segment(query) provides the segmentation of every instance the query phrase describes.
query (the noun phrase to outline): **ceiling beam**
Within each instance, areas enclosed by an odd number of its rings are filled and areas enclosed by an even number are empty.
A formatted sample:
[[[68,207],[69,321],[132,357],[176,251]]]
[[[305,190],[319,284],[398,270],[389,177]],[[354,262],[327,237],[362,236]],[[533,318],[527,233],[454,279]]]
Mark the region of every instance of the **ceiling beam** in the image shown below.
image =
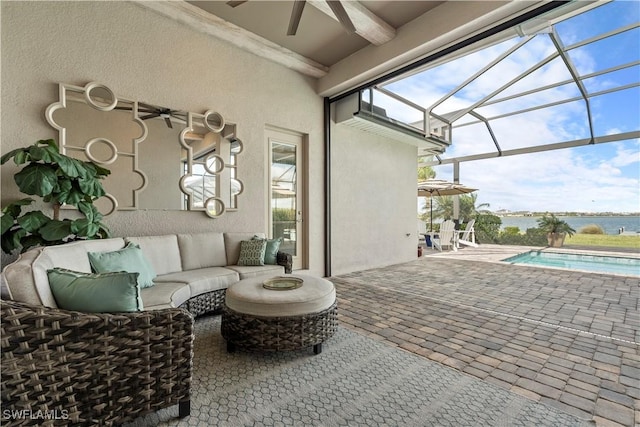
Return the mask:
[[[220,18],[184,1],[156,1],[132,0],[135,4],[187,25],[195,30],[228,42],[238,47],[256,55],[272,61],[308,76],[319,78],[327,75],[329,68],[323,65],[276,44],[268,40]]]
[[[296,34],[306,2],[303,0],[295,0],[294,3],[287,33],[288,36],[292,36]]]
[[[356,33],[374,45],[378,46],[388,42],[394,38],[396,34],[396,30],[394,28],[357,1],[352,0],[350,1],[344,1],[341,3],[356,29]],[[337,21],[338,19],[327,2],[323,0],[308,0],[309,4],[316,8]]]

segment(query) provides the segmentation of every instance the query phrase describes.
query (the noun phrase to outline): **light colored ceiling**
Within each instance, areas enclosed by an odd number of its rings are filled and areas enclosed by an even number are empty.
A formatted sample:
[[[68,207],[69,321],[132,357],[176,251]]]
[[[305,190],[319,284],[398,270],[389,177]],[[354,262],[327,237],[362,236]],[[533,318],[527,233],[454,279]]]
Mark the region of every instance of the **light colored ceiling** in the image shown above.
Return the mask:
[[[190,4],[264,38],[276,44],[325,66],[329,67],[371,44],[361,35],[348,33],[339,22],[314,6],[314,2],[308,1],[304,8],[296,36],[286,36],[293,5],[293,1],[270,1],[252,0],[233,8],[224,1],[189,1]],[[441,4],[441,1],[388,1],[377,0],[358,2],[374,15],[393,29],[397,29]],[[355,0],[349,0],[347,6],[354,6]]]
[[[294,1],[275,1],[253,0],[246,1],[234,8],[225,1],[190,1],[178,0],[164,1],[130,0],[135,4],[176,21],[197,31],[227,42],[241,49],[305,75],[317,79],[316,90],[320,96],[334,96],[411,63],[420,58],[493,27],[499,22],[510,19],[544,4],[548,0],[494,1],[434,1],[344,0],[340,2],[356,30],[356,34],[350,34],[342,26],[325,0],[306,0],[296,36],[286,36],[293,9]]]

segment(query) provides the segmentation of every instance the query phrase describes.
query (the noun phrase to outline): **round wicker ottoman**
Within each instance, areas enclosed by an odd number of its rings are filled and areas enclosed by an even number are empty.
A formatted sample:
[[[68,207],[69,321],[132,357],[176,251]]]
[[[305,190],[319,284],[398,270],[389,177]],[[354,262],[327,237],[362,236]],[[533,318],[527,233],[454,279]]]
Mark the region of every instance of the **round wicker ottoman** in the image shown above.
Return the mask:
[[[270,277],[260,277],[245,279],[233,284],[227,289],[222,316],[221,332],[227,343],[227,350],[231,352],[238,348],[249,350],[276,351],[287,350],[296,350],[312,346],[315,354],[322,352],[322,343],[334,334],[337,328],[337,309],[335,288],[331,282],[322,278],[298,274],[285,277],[302,279],[302,285],[294,289],[281,290],[265,289],[262,284]]]

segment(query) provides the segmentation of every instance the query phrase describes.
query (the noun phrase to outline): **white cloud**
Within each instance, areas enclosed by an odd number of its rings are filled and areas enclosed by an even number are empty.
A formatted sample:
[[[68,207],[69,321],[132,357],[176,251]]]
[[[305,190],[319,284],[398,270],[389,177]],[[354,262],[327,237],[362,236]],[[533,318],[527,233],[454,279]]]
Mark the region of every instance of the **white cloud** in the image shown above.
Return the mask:
[[[621,142],[612,143],[612,144],[616,150],[616,154],[614,158],[610,159],[609,161],[613,166],[622,167],[631,165],[635,163],[640,163],[640,140],[634,140],[634,141],[625,143]]]
[[[582,151],[599,148],[594,145],[577,149],[569,149],[469,162],[460,164],[460,181],[464,184],[478,189],[478,203],[490,203],[490,210],[507,209],[514,211],[522,210],[541,211],[571,211],[594,212],[608,211],[619,212],[640,212],[640,183],[637,175],[633,177],[623,175],[619,169],[606,160],[594,167],[592,160],[586,159]],[[452,167],[448,165],[435,168],[438,178],[452,179]]]
[[[592,145],[576,148],[467,162],[460,164],[460,182],[478,189],[478,203],[490,203],[492,209],[603,212],[640,212],[640,140]],[[575,97],[580,100],[490,121],[491,126],[502,149],[507,150],[590,138],[590,133],[586,106],[574,82],[502,103],[481,107],[475,111],[489,117]],[[490,62],[518,40],[511,41],[488,48],[391,85],[392,90],[420,105],[429,107]],[[510,57],[437,107],[435,111],[440,114],[468,108],[556,51],[547,35],[539,35]],[[454,128],[453,144],[442,157],[447,158],[497,151],[484,123]],[[497,98],[572,79],[562,58],[558,57],[498,94]],[[573,49],[569,54],[577,70],[582,74],[612,66],[598,56],[595,49]],[[592,98],[591,103],[595,123],[605,122],[615,105],[600,106],[604,98]],[[589,90],[594,91],[621,85],[615,75],[589,79]],[[638,121],[618,121],[606,131],[607,135],[638,129]],[[452,165],[434,167],[439,178],[452,180]],[[638,58],[630,55],[621,62]],[[564,45],[573,43],[565,38]],[[466,117],[455,124],[468,121]],[[627,125],[631,129],[618,129]]]

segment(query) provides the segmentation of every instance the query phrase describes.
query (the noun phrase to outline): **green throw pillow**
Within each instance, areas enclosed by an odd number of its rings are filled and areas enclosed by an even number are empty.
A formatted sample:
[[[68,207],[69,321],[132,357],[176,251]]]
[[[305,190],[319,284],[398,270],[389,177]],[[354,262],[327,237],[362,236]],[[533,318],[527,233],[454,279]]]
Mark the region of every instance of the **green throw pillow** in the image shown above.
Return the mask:
[[[90,263],[93,269],[97,273],[102,273],[122,271],[133,273],[139,273],[138,282],[141,288],[152,287],[154,284],[153,280],[156,276],[155,270],[146,258],[138,245],[130,243],[122,249],[116,251],[106,252],[89,252],[88,254]]]
[[[247,240],[241,241],[240,248],[240,256],[237,265],[246,266],[263,266],[267,242],[261,239],[259,240]]]
[[[78,272],[59,268],[55,268],[47,271],[50,287],[58,306],[63,309],[86,312],[129,312],[140,311],[144,308],[137,283],[138,273],[117,272],[97,274]]]
[[[258,236],[254,236],[253,240],[266,240],[266,247],[264,260],[264,264],[271,265],[277,265],[277,254],[279,250],[282,241],[282,237],[275,239],[265,239]]]

